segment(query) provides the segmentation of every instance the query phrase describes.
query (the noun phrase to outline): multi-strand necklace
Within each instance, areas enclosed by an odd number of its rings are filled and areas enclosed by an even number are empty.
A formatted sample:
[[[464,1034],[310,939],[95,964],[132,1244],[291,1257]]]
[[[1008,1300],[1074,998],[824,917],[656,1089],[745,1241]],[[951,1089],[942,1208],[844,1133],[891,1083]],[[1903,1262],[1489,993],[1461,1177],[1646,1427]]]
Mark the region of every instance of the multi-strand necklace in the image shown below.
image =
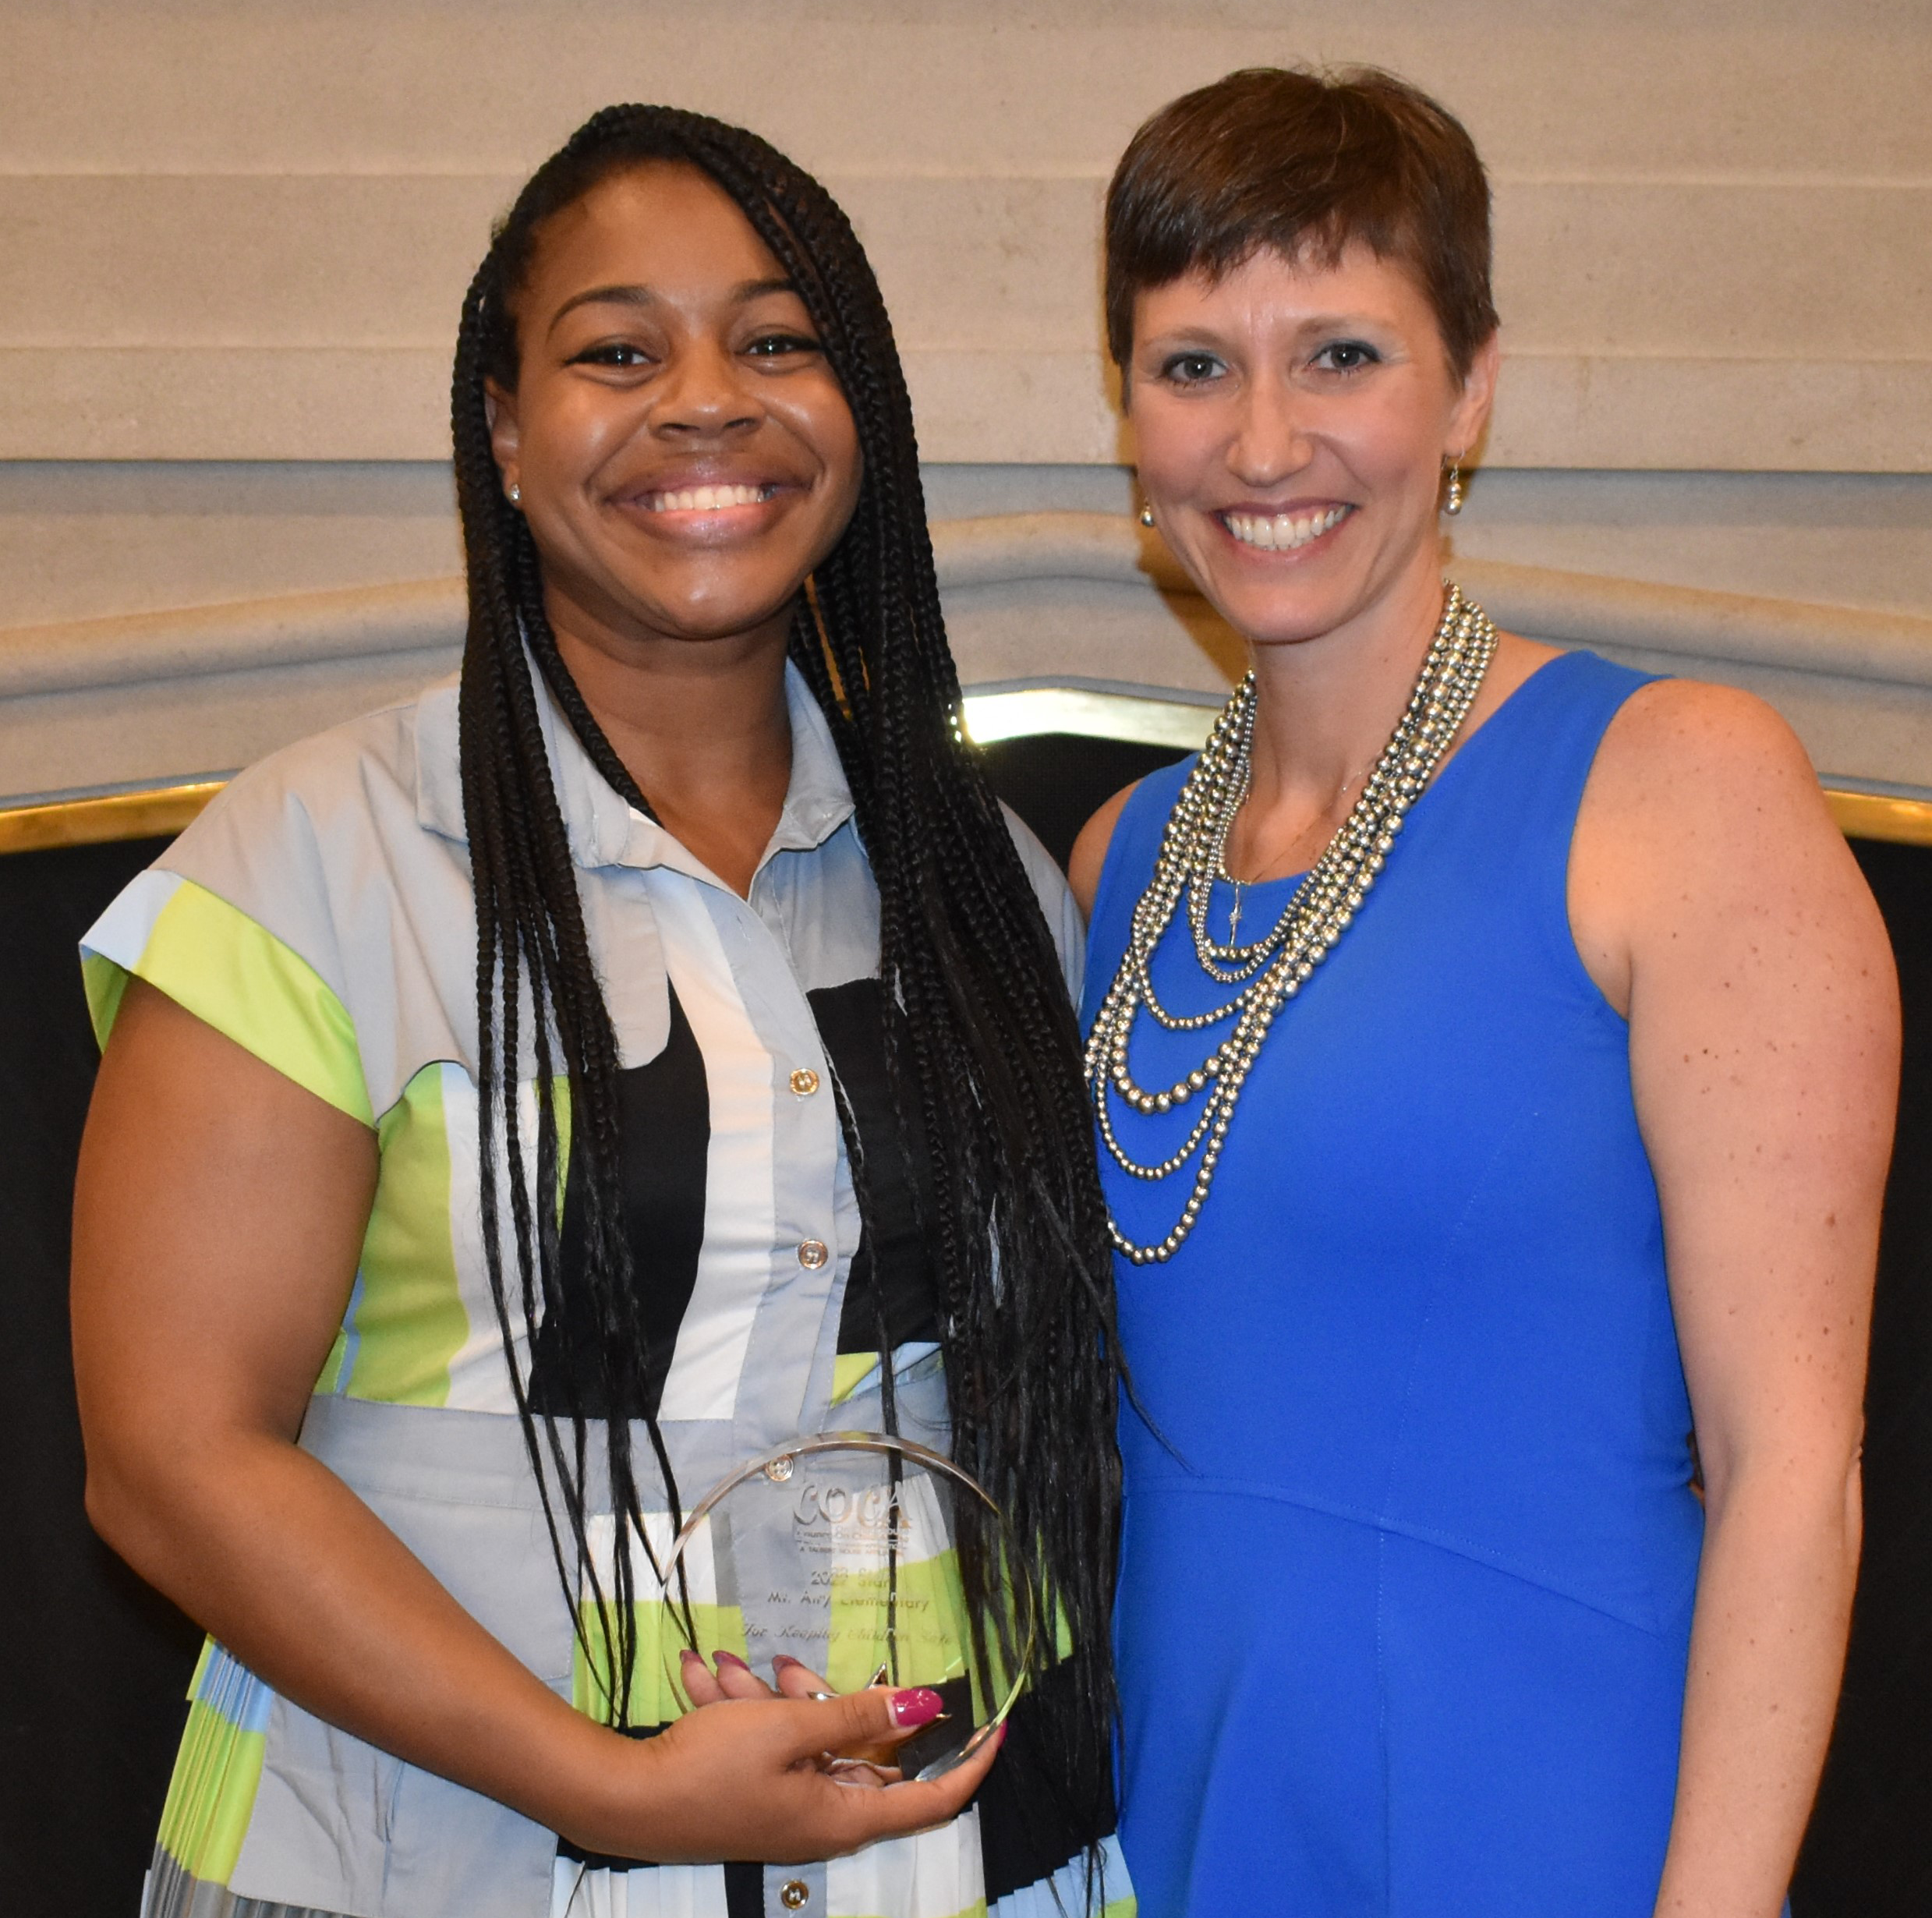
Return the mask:
[[[1194,1163],[1192,1188],[1173,1228],[1158,1242],[1138,1244],[1109,1219],[1113,1245],[1137,1265],[1168,1261],[1190,1233],[1205,1202],[1243,1087],[1276,1016],[1300,991],[1348,927],[1393,849],[1405,817],[1460,728],[1495,649],[1496,629],[1480,607],[1450,584],[1441,621],[1405,710],[1349,814],[1269,929],[1253,942],[1240,943],[1238,911],[1224,943],[1212,938],[1208,918],[1214,881],[1230,879],[1224,858],[1229,833],[1250,787],[1256,692],[1251,671],[1220,716],[1169,816],[1151,879],[1134,908],[1127,947],[1092,1026],[1085,1069],[1100,1131],[1113,1159],[1134,1178],[1165,1180]],[[1178,1015],[1162,1005],[1151,977],[1152,958],[1184,901],[1199,967],[1212,982],[1236,989],[1226,1003],[1200,1014]],[[1141,1087],[1129,1069],[1130,1036],[1141,1010],[1168,1031],[1192,1032],[1232,1024],[1197,1068],[1158,1090]],[[1199,1115],[1176,1148],[1157,1163],[1138,1161],[1118,1140],[1110,1108],[1113,1096],[1139,1114],[1166,1114],[1201,1100]]]

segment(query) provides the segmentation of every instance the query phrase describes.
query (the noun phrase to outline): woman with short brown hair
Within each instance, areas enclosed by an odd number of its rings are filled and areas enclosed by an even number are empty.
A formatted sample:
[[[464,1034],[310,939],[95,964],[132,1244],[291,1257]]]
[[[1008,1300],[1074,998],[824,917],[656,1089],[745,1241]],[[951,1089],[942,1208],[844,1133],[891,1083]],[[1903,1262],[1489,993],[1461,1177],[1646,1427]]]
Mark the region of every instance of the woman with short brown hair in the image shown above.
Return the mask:
[[[1134,1378],[1116,1637],[1123,1705],[1122,1843],[1147,1913],[1421,1918],[1776,1918],[1829,1732],[1858,1549],[1860,1396],[1868,1304],[1895,1084],[1898,1008],[1883,928],[1796,739],[1759,702],[1502,634],[1442,573],[1438,511],[1455,511],[1498,376],[1485,178],[1468,135],[1441,106],[1386,74],[1237,73],[1163,108],[1129,146],[1108,199],[1108,314],[1150,523],[1250,646],[1252,668],[1201,756],[1116,796],[1084,833],[1072,876],[1090,911],[1088,1062],[1116,1246],[1122,1345]]]

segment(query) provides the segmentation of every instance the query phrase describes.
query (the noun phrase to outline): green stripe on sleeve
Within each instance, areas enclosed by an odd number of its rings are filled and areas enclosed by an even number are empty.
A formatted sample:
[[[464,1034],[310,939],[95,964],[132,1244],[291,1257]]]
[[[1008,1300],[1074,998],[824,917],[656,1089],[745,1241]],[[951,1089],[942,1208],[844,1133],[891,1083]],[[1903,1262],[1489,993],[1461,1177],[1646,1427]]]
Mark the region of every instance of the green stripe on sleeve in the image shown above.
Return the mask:
[[[129,975],[115,961],[90,950],[82,954],[83,984],[97,1044],[104,1048],[116,1017]]]
[[[309,964],[237,908],[191,882],[182,881],[161,908],[133,971],[289,1079],[366,1126],[374,1123],[352,1021],[340,1000]],[[101,1008],[111,987],[90,979],[97,1028],[103,1024]],[[90,966],[111,964],[90,955]]]

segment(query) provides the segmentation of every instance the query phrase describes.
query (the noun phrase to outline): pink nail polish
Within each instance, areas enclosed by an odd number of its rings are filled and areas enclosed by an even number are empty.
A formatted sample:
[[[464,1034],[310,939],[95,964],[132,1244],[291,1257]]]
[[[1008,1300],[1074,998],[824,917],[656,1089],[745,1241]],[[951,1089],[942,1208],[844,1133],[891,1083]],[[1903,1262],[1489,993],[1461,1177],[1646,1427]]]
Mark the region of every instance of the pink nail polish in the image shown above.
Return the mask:
[[[912,1729],[928,1724],[943,1715],[944,1702],[938,1693],[925,1687],[895,1691],[889,1701],[891,1715],[896,1725],[901,1729]]]
[[[785,1669],[800,1666],[801,1661],[787,1654],[779,1654],[773,1655],[772,1664],[774,1672]]]
[[[720,1667],[728,1665],[738,1669],[748,1672],[751,1669],[745,1660],[728,1651],[719,1651],[713,1654],[715,1664]]]
[[[702,1666],[703,1663],[702,1657],[692,1648],[682,1648],[679,1654],[681,1662],[688,1666],[694,1664]]]

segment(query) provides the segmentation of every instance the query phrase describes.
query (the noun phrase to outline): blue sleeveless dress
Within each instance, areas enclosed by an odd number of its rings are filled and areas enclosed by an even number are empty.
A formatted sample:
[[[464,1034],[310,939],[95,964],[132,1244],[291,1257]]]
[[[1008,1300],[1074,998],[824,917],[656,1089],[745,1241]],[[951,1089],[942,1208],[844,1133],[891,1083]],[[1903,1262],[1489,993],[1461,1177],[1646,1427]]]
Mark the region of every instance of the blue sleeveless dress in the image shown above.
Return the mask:
[[[1655,1188],[1633,1108],[1626,1026],[1583,970],[1567,922],[1566,861],[1582,790],[1602,733],[1642,676],[1575,652],[1547,663],[1464,745],[1413,810],[1383,876],[1331,957],[1279,1018],[1245,1088],[1198,1229],[1166,1265],[1116,1263],[1122,1338],[1141,1412],[1123,1412],[1127,1499],[1116,1632],[1123,1703],[1121,1839],[1146,1918],[1650,1918],[1668,1831],[1701,1527]],[[1143,781],[1113,834],[1089,935],[1088,1017],[1109,984],[1188,762]],[[1143,1244],[1164,1237],[1187,1194],[1185,1180],[1134,1181],[1102,1151],[1108,1199],[1123,1230]],[[1220,995],[1201,974],[1182,914],[1155,955],[1155,985],[1173,1010],[1205,1010]],[[1225,1032],[1174,1035],[1141,1020],[1131,1060],[1140,1084],[1169,1084]],[[1186,1118],[1128,1113],[1115,1102],[1120,1138],[1144,1163],[1173,1149]],[[1246,889],[1250,935],[1279,913],[1294,881]],[[1231,898],[1221,886],[1212,923],[1225,936]]]

